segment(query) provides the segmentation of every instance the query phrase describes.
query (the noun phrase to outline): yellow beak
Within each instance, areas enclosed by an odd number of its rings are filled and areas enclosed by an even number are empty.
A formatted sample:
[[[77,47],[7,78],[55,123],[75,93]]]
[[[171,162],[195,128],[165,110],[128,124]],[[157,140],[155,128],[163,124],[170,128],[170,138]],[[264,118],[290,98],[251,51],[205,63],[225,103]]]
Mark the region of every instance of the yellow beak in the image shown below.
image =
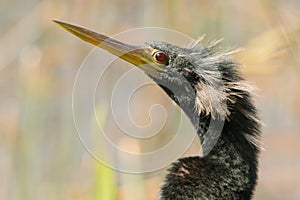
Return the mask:
[[[157,72],[164,70],[164,66],[160,64],[154,62],[152,54],[155,50],[153,48],[145,46],[136,46],[123,43],[112,38],[92,31],[84,28],[56,20],[52,20],[61,26],[68,31],[81,39],[85,41],[101,48],[117,56],[130,63],[131,63],[145,71],[148,74],[154,77],[159,78]]]

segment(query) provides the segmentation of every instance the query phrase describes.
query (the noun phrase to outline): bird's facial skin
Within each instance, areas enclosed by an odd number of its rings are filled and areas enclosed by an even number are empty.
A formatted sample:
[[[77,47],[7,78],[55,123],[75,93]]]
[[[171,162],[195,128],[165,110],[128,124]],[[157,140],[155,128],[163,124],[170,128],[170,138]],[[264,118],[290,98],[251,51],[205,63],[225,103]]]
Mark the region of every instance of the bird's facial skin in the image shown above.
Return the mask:
[[[165,52],[157,50],[154,50],[152,54],[153,60],[157,63],[163,65],[168,65],[169,63],[169,58],[167,54]]]

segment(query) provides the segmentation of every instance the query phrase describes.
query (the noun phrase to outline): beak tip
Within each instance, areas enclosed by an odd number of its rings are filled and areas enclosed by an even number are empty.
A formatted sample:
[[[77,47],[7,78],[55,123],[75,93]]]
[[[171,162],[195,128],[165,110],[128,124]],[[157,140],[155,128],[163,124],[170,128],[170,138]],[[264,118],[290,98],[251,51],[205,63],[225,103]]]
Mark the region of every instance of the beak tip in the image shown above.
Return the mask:
[[[63,27],[64,27],[66,23],[63,22],[55,19],[52,19],[53,22]]]
[[[61,22],[55,19],[53,19],[51,20],[55,23],[59,23],[58,24]]]

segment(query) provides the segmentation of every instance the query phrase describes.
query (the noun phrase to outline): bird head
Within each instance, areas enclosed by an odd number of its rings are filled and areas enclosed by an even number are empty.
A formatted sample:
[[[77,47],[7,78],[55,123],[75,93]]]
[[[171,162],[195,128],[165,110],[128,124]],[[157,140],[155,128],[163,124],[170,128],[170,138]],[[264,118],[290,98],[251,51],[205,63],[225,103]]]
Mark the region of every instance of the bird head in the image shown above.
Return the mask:
[[[232,104],[239,95],[244,89],[241,79],[237,72],[236,68],[237,64],[227,57],[231,53],[220,53],[216,47],[217,43],[210,43],[203,45],[198,41],[193,46],[186,48],[163,42],[155,41],[149,41],[144,44],[136,46],[124,43],[107,36],[92,31],[87,29],[63,22],[58,21],[54,21],[64,28],[68,31],[85,41],[101,48],[136,66],[144,71],[150,77],[181,107],[191,120],[199,135],[199,118],[203,118],[207,117],[224,121],[230,114],[228,103]]]

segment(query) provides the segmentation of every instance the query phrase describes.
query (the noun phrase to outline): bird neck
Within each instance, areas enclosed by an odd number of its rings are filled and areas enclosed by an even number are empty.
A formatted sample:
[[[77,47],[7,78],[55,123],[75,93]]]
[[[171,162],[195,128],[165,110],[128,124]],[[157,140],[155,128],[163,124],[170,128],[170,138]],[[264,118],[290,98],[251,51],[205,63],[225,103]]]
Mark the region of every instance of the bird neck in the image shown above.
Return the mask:
[[[210,199],[250,199],[256,184],[257,176],[257,155],[259,151],[258,147],[254,143],[259,133],[259,124],[255,117],[256,111],[249,94],[247,92],[236,98],[234,104],[230,105],[230,114],[225,120],[222,127],[221,133],[213,147],[210,151],[205,154],[205,157],[190,157],[181,159],[171,167],[161,190],[161,195],[162,199],[174,199],[180,197],[186,199],[198,197]],[[180,106],[190,119],[196,130],[200,139],[202,146],[209,145],[209,141],[204,141],[212,138],[208,135],[208,128],[213,121],[218,119],[212,120],[210,116],[203,116],[195,110],[195,104],[189,102]]]

